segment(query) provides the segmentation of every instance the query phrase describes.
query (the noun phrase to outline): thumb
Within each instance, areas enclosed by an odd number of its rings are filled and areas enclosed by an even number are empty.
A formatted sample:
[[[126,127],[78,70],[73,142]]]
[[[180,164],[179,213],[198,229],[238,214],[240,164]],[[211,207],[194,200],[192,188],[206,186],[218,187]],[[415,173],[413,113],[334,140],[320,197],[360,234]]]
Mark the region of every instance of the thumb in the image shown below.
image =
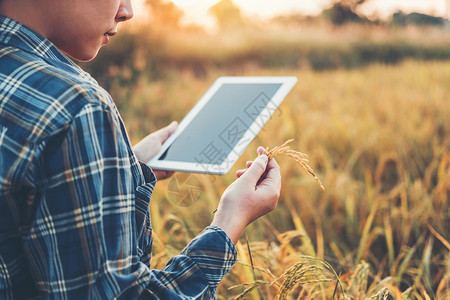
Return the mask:
[[[252,164],[240,178],[249,182],[250,183],[254,186],[256,186],[258,181],[263,174],[266,170],[268,159],[267,155],[259,155],[253,162]]]
[[[172,123],[165,127],[161,129],[156,132],[155,133],[160,141],[163,142],[175,131],[178,125],[179,124],[175,121],[172,122]]]

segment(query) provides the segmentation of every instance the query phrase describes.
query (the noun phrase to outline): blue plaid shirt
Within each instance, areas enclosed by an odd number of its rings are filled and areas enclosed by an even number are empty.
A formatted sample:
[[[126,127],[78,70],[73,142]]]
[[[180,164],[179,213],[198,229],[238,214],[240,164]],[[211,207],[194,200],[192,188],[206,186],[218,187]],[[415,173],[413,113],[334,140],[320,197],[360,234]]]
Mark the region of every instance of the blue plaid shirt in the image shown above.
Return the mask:
[[[32,30],[11,19],[0,16],[0,299],[27,299],[31,298],[68,299],[134,299],[139,298],[158,299],[207,299],[216,297],[216,287],[235,262],[236,252],[234,245],[222,230],[216,227],[208,227],[178,255],[172,258],[163,270],[150,270],[152,235],[148,206],[156,180],[150,169],[137,161],[121,119],[111,98],[97,83],[47,40]]]

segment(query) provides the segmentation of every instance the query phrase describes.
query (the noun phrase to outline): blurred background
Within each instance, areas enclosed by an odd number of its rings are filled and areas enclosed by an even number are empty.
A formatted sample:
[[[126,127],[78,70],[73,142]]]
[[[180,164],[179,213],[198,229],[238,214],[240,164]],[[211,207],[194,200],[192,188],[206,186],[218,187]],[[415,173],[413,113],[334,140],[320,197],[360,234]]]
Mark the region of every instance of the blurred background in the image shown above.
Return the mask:
[[[81,64],[115,99],[134,143],[149,133],[175,120],[180,121],[220,75],[297,75],[298,83],[230,172],[224,176],[178,174],[176,190],[188,193],[189,182],[197,185],[195,201],[184,203],[169,196],[174,187],[170,180],[159,182],[152,198],[151,214],[155,240],[152,267],[161,268],[210,222],[222,192],[234,179],[234,172],[254,157],[257,146],[274,147],[293,137],[292,148],[309,154],[310,164],[327,189],[323,192],[313,179],[287,157],[276,158],[282,169],[283,186],[278,208],[249,227],[237,245],[239,261],[218,288],[218,299],[277,299],[450,299],[450,157],[450,0],[346,0],[336,1],[277,0],[200,0],[196,1],[134,0],[135,18],[121,27],[119,33],[94,61]]]

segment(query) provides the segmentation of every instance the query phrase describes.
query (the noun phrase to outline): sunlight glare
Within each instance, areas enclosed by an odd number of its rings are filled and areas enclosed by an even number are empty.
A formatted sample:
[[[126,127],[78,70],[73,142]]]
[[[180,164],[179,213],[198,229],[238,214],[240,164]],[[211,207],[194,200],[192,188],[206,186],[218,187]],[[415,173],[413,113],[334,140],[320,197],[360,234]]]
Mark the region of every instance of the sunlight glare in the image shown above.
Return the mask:
[[[215,4],[221,0],[171,0],[174,4],[181,8],[185,8],[191,6],[196,6],[209,7]]]

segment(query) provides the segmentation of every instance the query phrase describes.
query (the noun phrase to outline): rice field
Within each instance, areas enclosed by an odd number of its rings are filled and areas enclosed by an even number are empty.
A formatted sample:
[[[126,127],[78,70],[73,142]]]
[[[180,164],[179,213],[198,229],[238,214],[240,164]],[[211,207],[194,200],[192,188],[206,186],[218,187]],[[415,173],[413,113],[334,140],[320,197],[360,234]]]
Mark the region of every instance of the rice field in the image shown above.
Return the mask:
[[[155,240],[151,267],[162,268],[171,256],[176,254],[211,221],[221,193],[234,179],[234,172],[254,158],[258,146],[273,148],[289,139],[295,139],[289,146],[309,155],[309,163],[326,189],[322,190],[315,180],[289,158],[281,156],[276,158],[281,167],[283,182],[278,209],[248,227],[237,245],[239,260],[218,288],[218,299],[450,299],[450,61],[406,61],[396,65],[374,64],[360,69],[317,71],[308,68],[290,69],[247,69],[238,75],[292,75],[298,77],[298,83],[230,172],[223,176],[175,174],[184,180],[194,180],[201,190],[192,203],[176,202],[170,194],[171,180],[158,182],[150,207]],[[200,79],[189,72],[174,73],[163,80],[151,81],[141,76],[130,93],[112,87],[111,92],[116,99],[130,133],[132,141],[136,142],[146,134],[184,116],[218,76],[229,74],[213,70]]]

